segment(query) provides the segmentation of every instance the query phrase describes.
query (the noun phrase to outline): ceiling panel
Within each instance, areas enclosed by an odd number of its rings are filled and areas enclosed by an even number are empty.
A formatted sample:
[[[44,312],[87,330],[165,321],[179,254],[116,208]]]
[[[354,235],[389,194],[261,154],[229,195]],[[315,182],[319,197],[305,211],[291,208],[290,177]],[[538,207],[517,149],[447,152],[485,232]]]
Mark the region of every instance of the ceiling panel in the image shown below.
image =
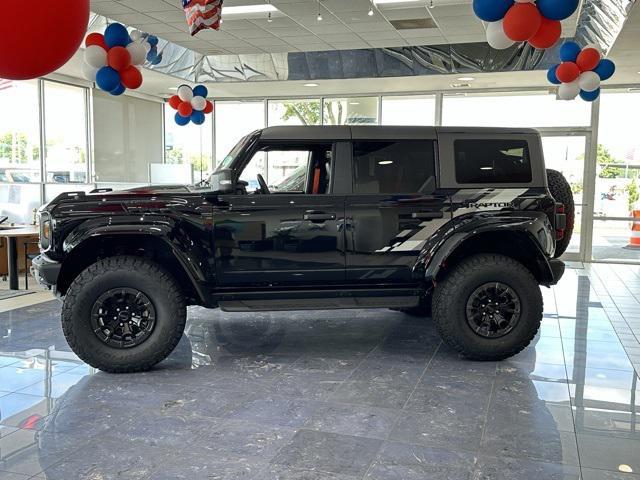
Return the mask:
[[[92,11],[163,38],[206,55],[216,49],[233,53],[267,53],[293,51],[312,51],[322,49],[350,49],[391,47],[423,44],[480,42],[485,40],[483,23],[474,16],[471,7],[472,0],[419,0],[373,6],[373,15],[367,15],[372,6],[371,0],[270,0],[279,11],[273,13],[269,22],[267,14],[223,15],[221,31],[202,31],[194,38],[189,34],[180,0],[92,0]],[[389,20],[433,19],[436,28],[406,30],[396,30]],[[265,4],[267,0],[224,0],[225,7]],[[578,18],[577,14],[564,22],[565,36],[574,34]],[[322,13],[323,21],[317,21],[318,11]]]

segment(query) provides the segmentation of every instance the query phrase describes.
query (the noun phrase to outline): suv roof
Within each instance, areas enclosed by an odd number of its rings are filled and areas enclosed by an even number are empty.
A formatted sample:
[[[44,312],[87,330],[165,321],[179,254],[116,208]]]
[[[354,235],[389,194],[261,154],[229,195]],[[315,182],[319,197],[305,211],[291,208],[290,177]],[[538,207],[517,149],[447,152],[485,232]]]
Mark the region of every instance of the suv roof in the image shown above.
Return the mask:
[[[422,139],[435,139],[438,134],[449,134],[453,133],[486,135],[533,134],[538,134],[538,130],[525,128],[497,128],[475,127],[433,127],[411,126],[368,126],[354,125],[352,126],[285,126],[269,127],[259,131],[261,139],[272,141],[301,140],[344,140],[405,139],[417,138]]]

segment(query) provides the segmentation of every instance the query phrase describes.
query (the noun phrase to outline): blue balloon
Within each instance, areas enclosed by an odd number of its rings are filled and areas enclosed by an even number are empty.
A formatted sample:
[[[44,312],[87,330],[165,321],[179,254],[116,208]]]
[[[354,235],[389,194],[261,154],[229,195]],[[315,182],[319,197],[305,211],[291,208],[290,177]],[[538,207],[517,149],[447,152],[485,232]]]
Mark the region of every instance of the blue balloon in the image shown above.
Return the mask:
[[[558,85],[562,84],[562,83],[557,77],[557,69],[560,65],[556,65],[554,66],[548,70],[547,77],[549,82],[553,84]]]
[[[146,58],[148,62],[152,62],[156,57],[158,53],[157,49],[156,47],[152,47],[147,54]]]
[[[189,117],[183,117],[178,113],[176,113],[175,116],[175,122],[180,126],[185,126],[190,122],[191,118]]]
[[[560,57],[561,61],[566,62],[576,62],[578,56],[582,50],[581,46],[575,42],[571,41],[565,41],[560,48]]]
[[[118,72],[114,69],[108,66],[104,66],[97,72],[96,77],[96,83],[100,89],[105,91],[110,92],[116,89],[120,84],[120,76]]]
[[[129,34],[125,26],[119,23],[114,23],[109,25],[106,29],[104,34],[105,42],[109,48],[113,47],[118,46],[126,47],[131,41]]]
[[[485,21],[490,22],[498,21],[504,18],[507,12],[514,4],[513,0],[473,0],[473,9],[476,16]]]
[[[159,41],[158,37],[154,35],[149,35],[147,38],[147,42],[153,47],[157,46]]]
[[[588,102],[593,102],[599,98],[600,94],[600,88],[597,89],[597,90],[589,92],[582,90],[580,92],[580,97],[584,100]]]
[[[201,111],[193,111],[192,115],[191,116],[191,120],[194,124],[198,125],[202,125],[205,121],[205,114]]]
[[[115,89],[109,92],[111,95],[118,96],[123,94],[126,90],[126,89],[124,85],[120,83]]]
[[[156,53],[156,55],[151,59],[150,63],[153,65],[157,65],[161,63],[163,58],[163,54],[161,53]]]
[[[616,70],[616,66],[614,62],[608,59],[602,59],[598,65],[594,70],[595,73],[598,74],[602,81],[610,79],[614,74]]]
[[[206,99],[208,96],[208,89],[203,85],[197,85],[193,90],[193,92],[194,96],[198,96],[202,97]]]
[[[570,17],[577,9],[579,5],[579,0],[537,0],[536,4],[542,16],[550,20],[564,20]]]

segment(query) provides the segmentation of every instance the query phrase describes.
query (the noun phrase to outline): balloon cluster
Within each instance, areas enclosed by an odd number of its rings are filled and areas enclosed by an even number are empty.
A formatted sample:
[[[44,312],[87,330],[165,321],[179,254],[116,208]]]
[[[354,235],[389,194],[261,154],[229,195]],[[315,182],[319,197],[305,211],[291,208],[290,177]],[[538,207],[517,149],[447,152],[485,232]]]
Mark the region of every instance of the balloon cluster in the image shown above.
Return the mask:
[[[207,88],[203,85],[199,85],[192,89],[189,85],[181,85],[178,89],[177,95],[172,96],[169,100],[169,105],[177,112],[175,116],[175,122],[180,126],[185,126],[192,122],[197,125],[202,125],[205,121],[205,114],[211,113],[214,109],[212,101],[207,100],[208,92]]]
[[[122,95],[127,89],[138,89],[142,84],[143,80],[141,72],[136,66],[144,64],[147,53],[145,46],[139,41],[133,41],[124,25],[117,23],[112,23],[106,29],[104,35],[99,33],[92,33],[87,36],[85,43],[84,62],[82,66],[83,75],[89,80],[95,82],[99,88],[113,95]]]
[[[476,16],[488,23],[486,34],[489,45],[496,49],[506,49],[518,42],[527,42],[536,49],[548,49],[555,45],[560,38],[562,33],[561,21],[570,17],[577,9],[579,5],[579,0],[473,0],[473,8]]]
[[[133,30],[130,35],[133,41],[141,43],[145,49],[147,62],[152,65],[158,65],[162,60],[163,56],[162,52],[158,52],[158,46],[159,40],[157,36],[136,30]]]
[[[574,100],[579,95],[584,101],[593,102],[599,97],[601,82],[609,79],[614,75],[616,67],[613,61],[602,58],[600,52],[596,47],[588,46],[583,49],[577,43],[570,41],[564,43],[560,49],[560,58],[562,63],[554,66],[548,71],[547,78],[552,84],[559,85],[558,97],[563,100]]]

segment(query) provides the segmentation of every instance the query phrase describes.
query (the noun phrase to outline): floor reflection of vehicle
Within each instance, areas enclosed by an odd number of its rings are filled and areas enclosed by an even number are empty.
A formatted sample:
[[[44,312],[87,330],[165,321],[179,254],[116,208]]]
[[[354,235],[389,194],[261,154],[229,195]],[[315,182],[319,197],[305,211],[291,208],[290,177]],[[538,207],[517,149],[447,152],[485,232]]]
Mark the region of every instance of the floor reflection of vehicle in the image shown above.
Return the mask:
[[[268,354],[276,350],[283,340],[286,330],[284,325],[271,315],[256,314],[251,318],[237,315],[238,321],[217,319],[213,321],[209,318],[189,322],[186,329],[186,335],[191,342],[194,365],[211,365],[216,356],[227,354]]]

